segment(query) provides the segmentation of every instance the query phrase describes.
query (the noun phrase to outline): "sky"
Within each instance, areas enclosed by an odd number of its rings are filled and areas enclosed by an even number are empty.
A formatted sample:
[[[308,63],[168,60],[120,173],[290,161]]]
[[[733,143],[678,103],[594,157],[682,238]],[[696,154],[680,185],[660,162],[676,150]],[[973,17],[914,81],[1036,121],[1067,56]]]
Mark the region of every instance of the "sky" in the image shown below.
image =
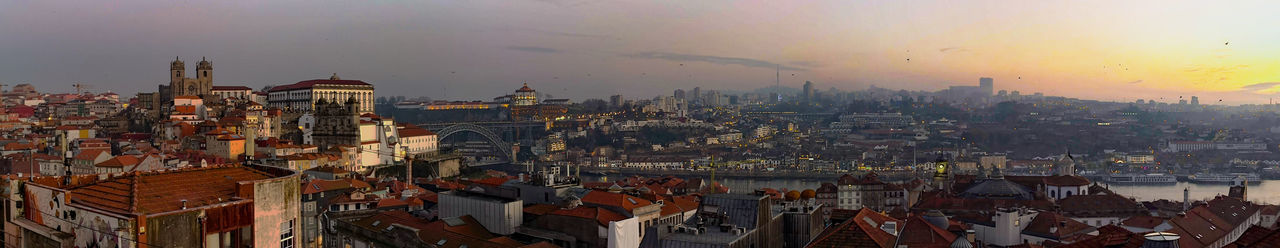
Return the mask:
[[[406,1],[0,1],[0,84],[30,83],[45,92],[73,92],[72,83],[91,84],[91,91],[112,91],[124,94],[154,91],[159,84],[168,84],[168,63],[178,56],[192,69],[203,56],[213,63],[215,85],[242,85],[257,88],[337,75],[374,84],[379,96],[420,96],[448,100],[485,100],[512,92],[524,83],[544,94],[578,100],[621,94],[629,98],[648,98],[694,87],[740,91],[772,86],[779,69],[783,86],[797,87],[812,80],[818,89],[860,90],[869,87],[934,91],[953,85],[976,85],[979,77],[995,77],[995,89],[1111,101],[1154,99],[1169,103],[1196,94],[1204,104],[1266,103],[1280,91],[1280,27],[1280,2],[1272,1],[694,1],[485,0]]]

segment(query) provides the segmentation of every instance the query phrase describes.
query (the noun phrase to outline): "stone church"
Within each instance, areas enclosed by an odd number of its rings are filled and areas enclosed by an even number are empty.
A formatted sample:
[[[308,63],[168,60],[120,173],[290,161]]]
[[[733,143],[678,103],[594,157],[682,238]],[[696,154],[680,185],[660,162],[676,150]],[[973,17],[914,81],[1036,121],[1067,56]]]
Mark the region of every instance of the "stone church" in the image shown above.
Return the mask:
[[[317,146],[322,152],[337,146],[342,145],[358,147],[360,144],[360,120],[359,111],[357,108],[358,104],[354,98],[350,98],[344,103],[340,103],[335,100],[332,101],[321,98],[316,104],[315,111],[315,124],[312,133],[313,144]]]
[[[197,65],[195,78],[188,78],[186,72],[184,62],[177,58],[171,63],[170,74],[171,79],[169,88],[171,92],[171,96],[212,96],[212,67],[210,62],[203,58]]]

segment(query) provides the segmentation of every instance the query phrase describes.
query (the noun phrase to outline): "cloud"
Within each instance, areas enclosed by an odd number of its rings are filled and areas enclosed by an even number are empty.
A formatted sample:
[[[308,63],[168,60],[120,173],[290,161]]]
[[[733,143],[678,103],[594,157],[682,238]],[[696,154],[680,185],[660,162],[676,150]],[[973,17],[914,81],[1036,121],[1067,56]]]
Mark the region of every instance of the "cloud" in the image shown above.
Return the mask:
[[[527,52],[544,53],[561,53],[561,51],[556,49],[550,48],[530,46],[509,46],[505,49]]]
[[[581,38],[609,39],[613,39],[614,37],[610,35],[598,34],[576,33],[544,30],[532,29],[528,29],[528,31],[541,34],[555,36],[559,36]]]
[[[647,59],[656,59],[673,61],[694,62],[702,62],[725,65],[737,65],[751,67],[786,70],[793,71],[807,71],[807,69],[800,67],[781,65],[776,63],[760,60],[746,58],[728,57],[686,54],[659,52],[641,52],[643,53],[625,54],[621,56],[632,58]]]
[[[1144,80],[1137,80],[1135,81],[1127,82],[1127,84],[1136,84],[1144,82]]]
[[[1263,83],[1259,83],[1242,86],[1239,91],[1250,92],[1256,92],[1270,89],[1280,85],[1280,82],[1265,82]]]
[[[947,52],[951,51],[962,52],[966,52],[970,51],[966,48],[960,47],[947,47],[939,49],[939,52]]]

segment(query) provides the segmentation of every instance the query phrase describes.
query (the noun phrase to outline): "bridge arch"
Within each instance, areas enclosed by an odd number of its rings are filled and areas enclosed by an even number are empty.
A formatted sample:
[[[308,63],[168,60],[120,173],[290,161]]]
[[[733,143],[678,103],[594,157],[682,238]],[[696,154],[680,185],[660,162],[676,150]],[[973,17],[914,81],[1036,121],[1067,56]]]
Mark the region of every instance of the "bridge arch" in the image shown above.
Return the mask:
[[[478,134],[485,138],[490,144],[496,147],[499,152],[511,162],[515,162],[517,161],[512,153],[512,149],[509,143],[502,140],[501,136],[486,128],[478,125],[461,123],[462,124],[455,124],[441,129],[437,132],[438,136],[438,140],[442,140],[455,134],[466,132]]]

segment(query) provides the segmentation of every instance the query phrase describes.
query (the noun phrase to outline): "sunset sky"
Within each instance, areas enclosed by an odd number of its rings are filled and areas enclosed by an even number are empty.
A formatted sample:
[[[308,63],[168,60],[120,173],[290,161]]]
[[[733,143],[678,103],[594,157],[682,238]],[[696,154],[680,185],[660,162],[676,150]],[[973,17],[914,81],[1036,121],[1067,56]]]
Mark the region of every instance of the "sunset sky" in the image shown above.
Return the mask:
[[[214,1],[0,1],[0,84],[32,83],[41,91],[70,92],[72,82],[85,82],[98,91],[110,90],[130,94],[168,83],[167,64],[178,55],[191,67],[203,56],[213,61],[215,85],[243,85],[257,88],[337,75],[375,84],[379,96],[403,95],[455,100],[487,99],[513,91],[524,82],[543,93],[580,100],[618,94],[637,99],[669,94],[676,88],[747,90],[774,85],[775,68],[781,68],[785,86],[798,87],[807,79],[822,89],[862,90],[871,85],[888,88],[933,91],[952,85],[976,85],[979,77],[995,77],[995,89],[1104,100],[1162,99],[1175,103],[1179,96],[1199,95],[1202,103],[1265,103],[1280,91],[1280,6],[1276,1],[590,1],[574,0],[327,1],[218,2]]]

